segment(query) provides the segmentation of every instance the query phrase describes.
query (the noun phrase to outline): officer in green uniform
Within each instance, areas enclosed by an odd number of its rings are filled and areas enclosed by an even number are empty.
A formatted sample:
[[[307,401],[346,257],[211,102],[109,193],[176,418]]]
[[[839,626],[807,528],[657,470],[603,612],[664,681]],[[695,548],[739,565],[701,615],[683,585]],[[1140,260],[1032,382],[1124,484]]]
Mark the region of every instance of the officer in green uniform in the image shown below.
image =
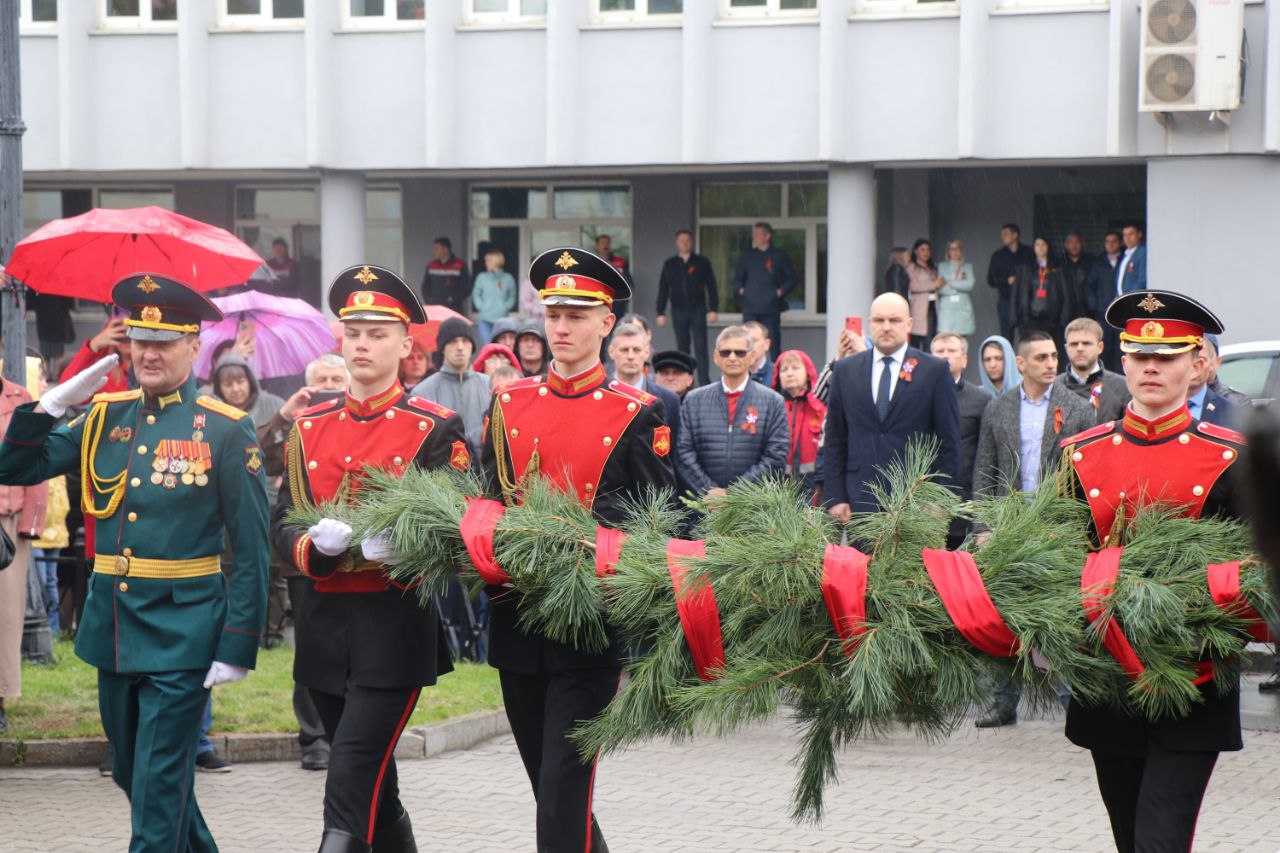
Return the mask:
[[[54,430],[56,418],[100,389],[118,357],[109,356],[46,394],[41,403],[19,406],[0,447],[0,484],[30,485],[77,470],[82,474],[81,505],[96,521],[96,544],[88,595],[76,641],[76,654],[99,670],[99,712],[114,753],[112,776],[130,798],[132,817],[131,851],[217,850],[194,799],[193,785],[196,743],[210,686],[243,678],[254,665],[266,608],[268,572],[268,509],[262,456],[250,416],[209,396],[197,395],[192,365],[200,347],[199,321],[222,319],[217,307],[187,286],[159,276],[137,274],[117,283],[112,300],[125,311],[138,390],[97,395],[86,413]],[[229,584],[220,571],[219,560],[227,534],[236,560]]]

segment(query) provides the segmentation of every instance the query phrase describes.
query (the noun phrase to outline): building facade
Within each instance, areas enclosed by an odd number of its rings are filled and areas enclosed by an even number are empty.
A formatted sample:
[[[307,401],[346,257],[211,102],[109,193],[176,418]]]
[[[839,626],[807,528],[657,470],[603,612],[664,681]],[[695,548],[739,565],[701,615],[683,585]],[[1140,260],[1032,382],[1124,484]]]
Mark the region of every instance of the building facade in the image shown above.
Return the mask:
[[[1080,229],[1094,253],[1106,228],[1128,219],[1146,219],[1150,284],[1201,295],[1222,312],[1233,341],[1270,336],[1280,294],[1258,278],[1280,219],[1280,0],[1245,4],[1245,101],[1225,122],[1194,114],[1163,122],[1138,110],[1139,4],[1133,0],[556,0],[21,0],[26,228],[94,207],[155,203],[235,231],[266,256],[277,236],[288,242],[310,299],[333,273],[357,260],[379,261],[420,281],[435,236],[450,236],[457,254],[473,259],[484,243],[501,247],[518,279],[538,250],[609,234],[637,278],[635,309],[652,316],[660,268],[679,228],[691,228],[722,283],[721,322],[735,319],[729,281],[756,220],[769,220],[803,278],[784,317],[785,342],[822,357],[850,315],[865,315],[890,247],[930,236],[938,253],[949,238],[962,239],[981,281],[1003,221],[1019,222],[1026,240],[1041,230],[1058,246],[1067,228]],[[975,291],[979,337],[997,331],[994,292],[981,283]],[[670,345],[669,330],[659,330],[656,346]]]

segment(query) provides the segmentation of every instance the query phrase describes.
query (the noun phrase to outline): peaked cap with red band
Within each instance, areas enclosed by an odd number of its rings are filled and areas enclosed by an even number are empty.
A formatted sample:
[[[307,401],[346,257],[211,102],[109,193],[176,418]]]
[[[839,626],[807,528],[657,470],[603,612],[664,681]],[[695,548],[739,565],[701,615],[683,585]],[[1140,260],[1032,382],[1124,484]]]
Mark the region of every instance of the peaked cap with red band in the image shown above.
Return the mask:
[[[1110,304],[1105,315],[1107,323],[1120,331],[1120,349],[1126,353],[1144,353],[1162,355],[1173,355],[1201,348],[1205,333],[1220,334],[1224,331],[1221,320],[1209,309],[1194,299],[1174,292],[1155,290],[1142,290],[1122,295]]]
[[[604,259],[586,250],[569,247],[549,249],[534,259],[530,267],[529,278],[545,305],[612,306],[615,302],[631,299],[631,288],[619,269]]]
[[[338,274],[330,285],[328,299],[329,309],[343,321],[398,321],[407,325],[426,322],[426,314],[416,294],[399,276],[390,270],[376,265],[365,264],[347,268]]]

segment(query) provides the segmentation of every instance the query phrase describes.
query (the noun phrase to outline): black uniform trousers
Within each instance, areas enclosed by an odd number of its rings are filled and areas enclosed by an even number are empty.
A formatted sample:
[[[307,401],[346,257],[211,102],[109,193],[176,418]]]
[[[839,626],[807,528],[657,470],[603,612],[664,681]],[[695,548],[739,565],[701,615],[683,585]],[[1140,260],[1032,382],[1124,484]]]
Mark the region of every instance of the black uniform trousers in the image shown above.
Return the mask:
[[[697,369],[698,385],[709,384],[709,367],[707,343],[708,331],[706,307],[699,306],[693,309],[683,310],[672,309],[672,324],[678,350],[693,355],[697,361]]]
[[[599,715],[616,693],[621,670],[615,668],[569,669],[530,674],[500,670],[500,679],[507,716],[536,799],[537,853],[607,853],[608,849],[591,807],[596,762],[584,763],[567,735],[577,724]]]
[[[292,700],[296,718],[299,725],[299,744],[304,754],[314,750],[327,756],[329,747],[323,724],[316,709],[310,690],[304,685],[295,681]],[[303,619],[306,609],[303,602],[305,596],[315,594],[312,580],[302,575],[286,577],[288,595],[292,611],[296,635],[299,621]]]
[[[1191,850],[1199,809],[1218,756],[1217,752],[1171,751],[1148,739],[1145,755],[1091,751],[1098,781],[1099,790],[1108,812],[1117,850],[1121,853],[1183,853]]]
[[[348,683],[344,694],[339,696],[311,688],[311,694],[331,744],[324,800],[324,828],[343,831],[372,845],[376,826],[398,820],[403,811],[398,795],[398,778],[394,753],[397,742],[417,703],[421,688],[374,688]]]

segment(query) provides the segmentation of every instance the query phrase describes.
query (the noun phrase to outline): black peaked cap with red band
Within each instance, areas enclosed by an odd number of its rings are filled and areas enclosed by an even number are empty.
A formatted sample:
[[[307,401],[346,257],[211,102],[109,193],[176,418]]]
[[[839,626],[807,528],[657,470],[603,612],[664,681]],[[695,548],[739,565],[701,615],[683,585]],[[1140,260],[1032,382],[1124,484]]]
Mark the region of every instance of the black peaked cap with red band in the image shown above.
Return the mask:
[[[622,273],[609,262],[589,251],[571,247],[559,247],[543,252],[532,261],[529,273],[530,282],[537,290],[544,305],[612,306],[615,302],[631,299],[631,288]]]
[[[407,325],[426,322],[426,314],[417,296],[405,281],[389,269],[371,264],[363,264],[345,269],[335,277],[329,288],[328,295],[329,309],[341,320],[398,321]]]
[[[1120,349],[1126,353],[1145,353],[1163,355],[1172,355],[1200,348],[1206,333],[1217,335],[1224,331],[1222,322],[1211,310],[1193,298],[1175,292],[1158,290],[1142,290],[1122,295],[1111,303],[1104,314],[1107,323],[1120,331]]]

